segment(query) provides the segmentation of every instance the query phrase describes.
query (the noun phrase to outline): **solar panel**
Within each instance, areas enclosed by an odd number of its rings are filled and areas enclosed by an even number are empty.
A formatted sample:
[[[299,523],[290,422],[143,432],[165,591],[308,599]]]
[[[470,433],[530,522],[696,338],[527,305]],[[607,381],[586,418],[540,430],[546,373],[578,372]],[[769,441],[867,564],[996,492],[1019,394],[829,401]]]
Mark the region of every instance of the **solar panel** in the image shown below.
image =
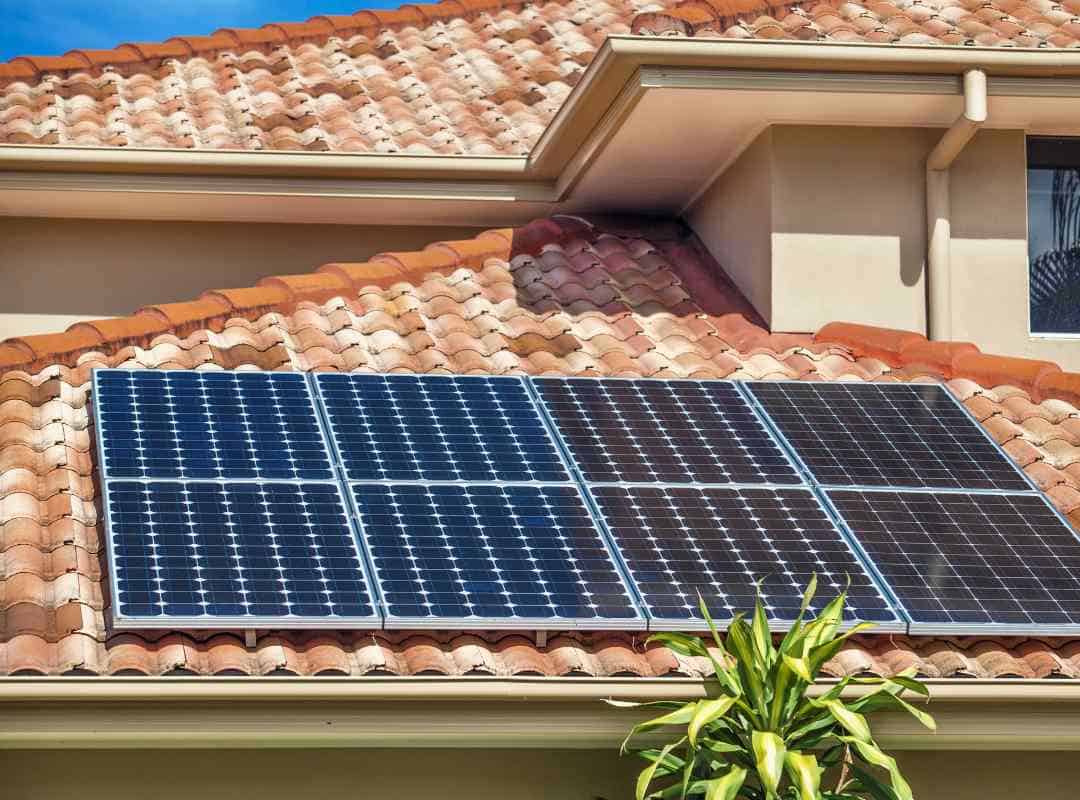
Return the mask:
[[[791,621],[799,611],[802,594],[812,575],[817,575],[821,589],[813,607],[818,610],[850,581],[848,616],[898,627],[899,620],[811,491],[806,489],[601,486],[591,490],[651,617],[650,628],[701,628],[698,600],[699,592],[719,624],[728,620],[738,611],[752,611],[759,581],[770,621],[779,625]]]
[[[823,486],[848,486],[1014,490],[1025,491],[1031,488],[1024,476],[939,384],[902,384],[779,382],[751,382],[747,386],[814,477]]]
[[[496,624],[500,627],[568,627],[587,625],[594,628],[641,627],[640,617],[576,486],[365,484],[352,484],[363,533],[387,613],[387,626]]]
[[[1066,626],[1080,624],[1080,541],[1042,496],[1035,494],[991,494],[832,490],[827,495],[912,619],[912,630],[957,630],[967,626]]]
[[[513,377],[423,376],[325,373],[317,376],[317,383],[340,458],[350,480],[503,481],[561,482],[571,479],[522,379]]]
[[[370,625],[380,621],[367,590],[359,554],[340,490],[335,484],[193,482],[112,480],[106,484],[106,503],[115,591],[114,610],[120,624],[134,623],[139,627],[175,627],[187,621],[194,625],[262,626],[269,618],[276,626],[322,618],[328,627],[359,623]]]
[[[749,483],[800,484],[798,473],[733,383],[720,381],[533,378],[533,383],[586,482]]]
[[[241,479],[333,479],[329,450],[321,433],[312,397],[303,375],[285,373],[169,371],[97,369],[94,373],[94,399],[103,474],[110,478]]]

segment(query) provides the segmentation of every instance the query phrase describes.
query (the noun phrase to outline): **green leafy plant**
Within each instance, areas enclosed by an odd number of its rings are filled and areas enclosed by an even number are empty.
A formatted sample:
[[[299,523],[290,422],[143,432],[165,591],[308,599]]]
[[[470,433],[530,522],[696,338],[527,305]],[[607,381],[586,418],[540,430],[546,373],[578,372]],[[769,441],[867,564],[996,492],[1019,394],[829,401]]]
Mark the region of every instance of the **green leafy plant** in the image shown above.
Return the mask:
[[[649,764],[638,776],[636,800],[648,798],[701,798],[715,800],[911,800],[912,793],[895,760],[876,746],[866,715],[886,709],[907,711],[930,730],[936,729],[932,717],[901,697],[905,690],[929,699],[928,689],[909,672],[891,678],[846,677],[818,696],[808,691],[824,665],[852,635],[873,626],[864,622],[841,631],[846,593],[839,594],[811,621],[803,622],[817,587],[815,577],[806,589],[798,618],[777,646],[773,639],[760,596],[750,621],[737,614],[722,640],[703,600],[699,605],[710,629],[715,650],[711,651],[700,637],[671,633],[657,633],[648,640],[661,642],[682,655],[708,657],[714,668],[707,699],[684,703],[663,701],[643,704],[607,701],[619,707],[646,705],[664,709],[664,714],[635,726],[622,744],[624,754],[637,735],[666,728],[682,728],[666,746],[632,750]],[[865,687],[856,699],[848,699],[843,691],[853,684]]]

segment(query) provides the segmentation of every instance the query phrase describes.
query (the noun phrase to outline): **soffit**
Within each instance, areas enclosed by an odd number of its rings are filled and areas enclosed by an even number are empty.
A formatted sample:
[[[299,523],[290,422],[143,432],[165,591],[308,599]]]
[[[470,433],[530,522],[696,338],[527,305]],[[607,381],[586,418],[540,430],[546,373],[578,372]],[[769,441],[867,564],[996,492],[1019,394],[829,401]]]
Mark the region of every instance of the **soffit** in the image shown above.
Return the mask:
[[[775,124],[946,127],[958,116],[962,105],[961,74],[976,66],[991,72],[989,126],[1047,133],[1073,132],[1080,113],[1080,76],[1080,52],[1006,52],[999,48],[946,48],[692,39],[676,41],[610,36],[528,157],[421,156],[361,154],[220,153],[88,148],[0,147],[0,213],[13,214],[209,220],[354,222],[358,217],[374,223],[512,224],[555,211],[625,210],[678,214],[687,207],[763,128]]]

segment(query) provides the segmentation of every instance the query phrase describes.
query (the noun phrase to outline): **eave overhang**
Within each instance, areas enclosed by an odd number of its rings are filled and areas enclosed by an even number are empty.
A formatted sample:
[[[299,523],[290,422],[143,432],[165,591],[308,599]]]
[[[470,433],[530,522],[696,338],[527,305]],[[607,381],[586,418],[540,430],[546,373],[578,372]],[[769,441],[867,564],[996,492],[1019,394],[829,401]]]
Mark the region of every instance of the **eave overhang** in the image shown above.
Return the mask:
[[[557,211],[628,210],[673,214],[684,210],[763,128],[776,123],[943,127],[953,122],[960,104],[962,72],[977,67],[989,74],[990,127],[1014,127],[1038,133],[1080,133],[1080,52],[1070,50],[888,45],[848,43],[609,36],[566,102],[528,156],[448,156],[176,150],[15,145],[0,146],[0,214],[120,218],[405,224],[514,224]]]
[[[42,679],[23,677],[0,679],[0,712],[6,722],[0,731],[0,745],[7,748],[360,747],[616,748],[630,726],[650,712],[612,708],[603,699],[692,699],[707,696],[703,680],[672,678],[651,679],[445,677],[369,678],[74,677]],[[928,680],[933,699],[929,707],[939,725],[938,733],[927,732],[904,713],[875,716],[876,739],[890,749],[1045,750],[1080,750],[1080,680]],[[829,681],[813,687],[815,694],[828,690]]]

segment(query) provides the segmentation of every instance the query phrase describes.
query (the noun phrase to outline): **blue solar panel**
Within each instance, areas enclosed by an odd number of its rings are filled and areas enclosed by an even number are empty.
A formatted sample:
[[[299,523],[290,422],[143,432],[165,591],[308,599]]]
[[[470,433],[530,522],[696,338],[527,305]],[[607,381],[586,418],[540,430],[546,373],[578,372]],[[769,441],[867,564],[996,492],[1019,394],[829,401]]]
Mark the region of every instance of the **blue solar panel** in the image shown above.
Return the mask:
[[[640,617],[576,486],[479,485],[353,484],[352,489],[359,511],[361,527],[386,609],[388,626],[407,627],[431,623],[440,625],[492,623],[500,627],[563,627],[586,624],[592,627],[641,627]]]
[[[984,494],[945,492],[831,490],[830,499],[902,603],[915,628],[929,632],[986,626],[1027,627],[1080,626],[1080,540],[1044,497],[1034,494]]]
[[[253,624],[269,618],[285,625],[296,618],[325,620],[329,624],[354,623],[378,624],[345,505],[337,484],[192,482],[112,480],[105,487],[115,591],[114,609],[120,622],[152,625],[157,619],[173,627],[185,619],[196,625]]]
[[[189,479],[333,479],[329,450],[320,431],[316,408],[303,375],[283,373],[166,371],[94,370],[96,418],[102,457],[101,469],[106,478]]]
[[[510,377],[460,377],[323,373],[316,378],[338,452],[349,480],[502,481],[562,482],[571,479],[522,379]]]
[[[858,486],[984,490],[1026,490],[1031,488],[1021,471],[949,395],[943,386],[930,384],[820,383],[816,382],[766,381],[746,384],[819,484],[827,486]]]
[[[591,483],[623,483],[646,482],[716,484],[801,484],[798,472],[733,383],[722,381],[541,378],[532,380],[584,479]]]
[[[857,618],[895,626],[901,623],[814,494],[807,489],[711,487],[607,486],[590,489],[653,621],[649,627],[703,628],[697,597],[703,598],[719,625],[727,623],[736,612],[752,612],[759,583],[769,621],[781,625],[796,618],[803,592],[812,575],[817,575],[822,590],[813,607],[817,611],[849,583],[848,619]]]

